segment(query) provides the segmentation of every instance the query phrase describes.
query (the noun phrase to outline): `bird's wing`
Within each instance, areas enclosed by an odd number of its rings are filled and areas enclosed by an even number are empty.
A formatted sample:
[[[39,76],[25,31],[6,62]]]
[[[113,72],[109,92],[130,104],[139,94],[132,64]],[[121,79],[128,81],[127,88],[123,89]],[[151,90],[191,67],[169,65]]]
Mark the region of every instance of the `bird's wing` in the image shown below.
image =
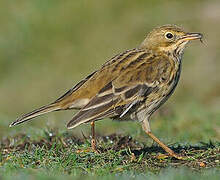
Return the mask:
[[[106,117],[110,117],[118,115],[123,116],[132,108],[139,102],[143,100],[145,96],[152,91],[153,88],[148,86],[144,84],[138,84],[131,87],[126,86],[122,87],[114,87],[113,82],[111,82],[105,86],[87,105],[78,112],[68,124],[67,127],[69,128],[73,128],[83,123],[85,123],[94,120],[101,119]]]
[[[133,49],[131,49],[117,55],[112,58],[108,61],[98,70],[92,73],[72,88],[59,98],[53,102],[48,105],[41,107],[22,116],[16,119],[10,126],[12,126],[25,122],[34,118],[35,117],[45,114],[49,112],[67,109],[78,109],[82,108],[92,100],[98,93],[101,89],[102,89],[110,82],[118,76],[118,69],[122,66],[120,65],[128,63],[139,56],[143,53],[143,50]]]
[[[82,108],[73,118],[67,125],[68,128],[73,128],[83,123],[99,119],[106,117],[111,117],[119,115],[120,117],[124,116],[127,112],[137,104],[142,101],[146,98],[154,91],[158,88],[159,83],[158,79],[161,69],[155,69],[155,62],[160,60],[156,58],[150,62],[149,58],[153,56],[142,52],[142,55],[138,56],[140,58],[127,63],[118,70],[118,77],[111,81],[98,92],[97,95],[92,98],[87,105]]]
[[[133,59],[144,53],[143,50],[135,49],[131,49],[119,54],[115,56],[105,63],[103,65],[100,69],[91,74],[81,81],[75,86],[67,92],[62,96],[56,100],[53,104],[57,104],[62,109],[79,109],[84,107],[103,87],[114,79],[117,78],[118,74],[117,70],[119,69],[120,65],[130,62]]]

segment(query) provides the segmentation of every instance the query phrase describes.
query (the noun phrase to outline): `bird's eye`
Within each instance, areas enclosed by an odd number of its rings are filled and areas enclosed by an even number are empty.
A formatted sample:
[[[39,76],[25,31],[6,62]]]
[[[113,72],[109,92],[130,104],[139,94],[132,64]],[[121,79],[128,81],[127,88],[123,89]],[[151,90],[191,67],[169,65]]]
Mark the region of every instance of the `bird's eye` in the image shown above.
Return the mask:
[[[173,38],[173,34],[169,32],[168,31],[165,35],[166,38],[168,39],[172,39]]]

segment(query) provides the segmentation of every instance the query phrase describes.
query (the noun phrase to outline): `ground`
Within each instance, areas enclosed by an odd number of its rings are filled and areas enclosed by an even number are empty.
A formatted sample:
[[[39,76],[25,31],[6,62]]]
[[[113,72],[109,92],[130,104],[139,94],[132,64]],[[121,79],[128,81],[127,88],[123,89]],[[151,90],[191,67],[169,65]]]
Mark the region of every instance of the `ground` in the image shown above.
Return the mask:
[[[128,177],[142,179],[148,177],[152,178],[158,174],[161,178],[165,176],[166,178],[175,177],[180,173],[185,174],[185,179],[191,177],[203,178],[210,175],[214,178],[220,177],[219,169],[220,167],[220,142],[201,143],[194,145],[177,143],[169,145],[175,152],[182,155],[185,159],[179,160],[166,156],[163,150],[155,144],[148,146],[135,140],[131,136],[127,136],[115,134],[108,136],[97,136],[98,152],[93,152],[90,147],[90,138],[86,138],[80,139],[66,132],[60,134],[56,131],[44,131],[44,136],[36,140],[31,140],[26,134],[19,134],[13,137],[4,139],[1,143],[1,147],[0,158],[1,162],[0,167],[0,174],[4,177],[8,178],[13,175],[18,174],[20,178],[29,177],[41,178],[54,177],[59,178],[61,174],[67,177],[77,177],[84,176],[88,178],[93,177],[106,179],[110,178],[109,173],[111,173],[111,178]]]

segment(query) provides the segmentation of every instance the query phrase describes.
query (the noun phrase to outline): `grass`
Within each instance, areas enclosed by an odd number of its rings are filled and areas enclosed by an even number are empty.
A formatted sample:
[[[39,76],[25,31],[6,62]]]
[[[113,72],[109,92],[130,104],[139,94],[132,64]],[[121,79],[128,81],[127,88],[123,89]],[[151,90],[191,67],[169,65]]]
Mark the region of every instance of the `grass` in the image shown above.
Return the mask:
[[[132,137],[113,134],[109,136],[97,137],[99,154],[92,152],[90,146],[90,141],[88,138],[80,139],[67,132],[61,133],[54,131],[44,131],[44,136],[35,140],[24,134],[19,134],[16,136],[5,139],[1,143],[1,147],[0,158],[1,162],[0,167],[0,174],[4,174],[4,177],[9,177],[18,174],[21,178],[30,176],[39,177],[54,177],[63,175],[67,177],[77,177],[84,176],[88,178],[91,177],[102,177],[107,179],[111,177],[124,177],[129,176],[137,177],[141,179],[148,176],[152,178],[157,174],[162,177],[165,172],[167,178],[172,176],[176,177],[178,170],[183,174],[189,171],[191,175],[187,177],[200,177],[201,174],[213,172],[212,176],[217,178],[220,174],[220,143],[216,142],[202,143],[194,145],[186,144],[170,144],[169,146],[176,152],[185,157],[184,160],[179,160],[166,156],[161,148],[154,144],[148,146],[135,140]],[[167,171],[172,172],[170,175]],[[107,175],[111,172],[111,176]]]
[[[80,128],[73,131],[68,131],[62,128],[51,128],[50,123],[44,128],[31,127],[36,123],[39,123],[40,120],[25,125],[10,129],[8,135],[5,135],[0,142],[0,173],[3,179],[9,179],[15,177],[18,179],[57,179],[66,178],[103,179],[171,179],[181,178],[184,179],[204,179],[208,177],[211,179],[219,179],[220,173],[220,142],[218,138],[219,113],[213,113],[196,103],[182,105],[181,111],[178,111],[178,104],[176,104],[177,111],[172,111],[172,106],[164,106],[152,119],[152,128],[156,135],[177,153],[185,157],[184,160],[178,160],[167,156],[162,149],[146,137],[139,123],[129,122],[117,122],[108,120],[98,121],[96,124],[98,148],[99,153],[92,152],[90,148],[90,132],[88,125],[84,125]],[[118,132],[113,135],[112,132]],[[182,118],[181,114],[185,114]]]
[[[175,179],[178,177],[183,179],[204,179],[208,177],[211,179],[219,179],[220,173],[220,142],[218,139],[219,114],[211,112],[200,105],[195,103],[181,105],[181,112],[176,103],[177,111],[172,111],[172,106],[164,106],[152,119],[152,128],[156,135],[178,154],[184,156],[184,160],[178,160],[167,156],[163,150],[145,136],[139,123],[129,122],[121,122],[106,120],[96,122],[98,148],[99,153],[92,152],[90,146],[90,131],[88,125],[84,125],[72,131],[68,131],[63,128],[51,128],[50,123],[44,128],[31,127],[36,123],[39,123],[44,117],[25,125],[10,129],[8,129],[8,134],[2,137],[0,144],[0,174],[3,179],[9,179],[15,177],[19,179],[56,179],[67,178],[102,179]],[[56,121],[55,118],[52,122]]]

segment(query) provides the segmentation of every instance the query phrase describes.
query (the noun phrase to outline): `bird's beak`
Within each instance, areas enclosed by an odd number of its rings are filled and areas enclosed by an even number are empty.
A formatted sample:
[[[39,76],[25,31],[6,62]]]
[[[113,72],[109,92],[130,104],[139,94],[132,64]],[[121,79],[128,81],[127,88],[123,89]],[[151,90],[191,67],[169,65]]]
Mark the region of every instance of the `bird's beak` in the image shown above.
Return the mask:
[[[202,40],[203,36],[201,33],[187,33],[187,34],[181,37],[181,40],[185,41],[189,41],[198,39]]]

